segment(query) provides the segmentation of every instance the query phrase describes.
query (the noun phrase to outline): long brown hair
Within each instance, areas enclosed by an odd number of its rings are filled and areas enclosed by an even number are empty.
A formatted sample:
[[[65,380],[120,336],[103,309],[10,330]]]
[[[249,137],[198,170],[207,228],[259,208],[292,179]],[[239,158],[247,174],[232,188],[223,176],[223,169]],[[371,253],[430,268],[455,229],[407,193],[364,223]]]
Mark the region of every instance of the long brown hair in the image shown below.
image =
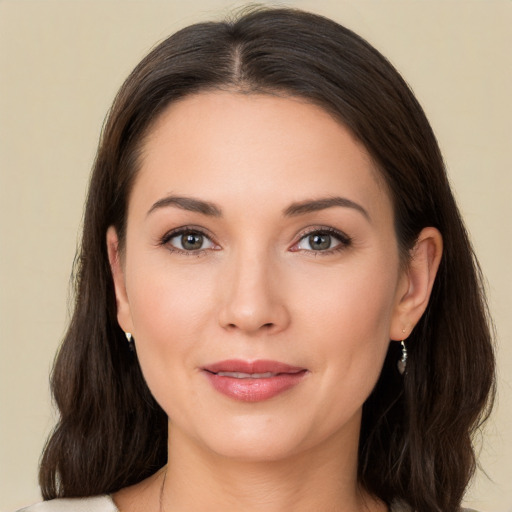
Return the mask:
[[[171,102],[203,90],[226,89],[249,94],[253,92],[286,94],[305,98],[334,115],[364,144],[388,185],[394,209],[396,233],[404,260],[422,228],[431,225],[440,230],[444,240],[444,254],[427,310],[410,336],[408,371],[404,378],[397,373],[398,345],[392,343],[379,381],[364,406],[359,455],[359,480],[367,490],[388,503],[398,499],[423,512],[457,510],[476,463],[471,438],[489,410],[494,390],[494,360],[489,322],[479,269],[448,183],[442,158],[430,125],[409,87],[386,59],[358,35],[324,17],[290,9],[256,9],[224,22],[204,23],[185,28],[161,43],[136,67],[119,91],[105,124],[92,175],[86,207],[81,248],[76,263],[75,311],[54,367],[51,385],[61,417],[42,454],[40,481],[44,499],[111,493],[145,478],[167,462],[167,417],[149,392],[134,354],[130,352],[116,318],[116,303],[105,243],[107,227],[114,225],[123,242],[130,189],[139,165],[141,145],[156,119]]]

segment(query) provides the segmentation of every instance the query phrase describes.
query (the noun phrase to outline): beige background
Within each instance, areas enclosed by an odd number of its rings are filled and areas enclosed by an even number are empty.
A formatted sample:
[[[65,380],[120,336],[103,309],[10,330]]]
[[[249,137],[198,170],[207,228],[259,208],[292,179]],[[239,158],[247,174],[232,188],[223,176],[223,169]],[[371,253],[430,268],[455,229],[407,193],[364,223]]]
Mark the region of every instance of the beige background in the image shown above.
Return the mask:
[[[48,389],[48,373],[68,316],[68,282],[77,239],[86,184],[102,122],[114,94],[129,71],[154,44],[178,28],[198,20],[221,17],[234,3],[221,0],[170,1],[0,0],[0,445],[0,511],[6,512],[39,499],[36,475],[38,456],[53,422]],[[494,415],[485,432],[481,460],[489,477],[480,472],[468,495],[468,504],[487,512],[512,511],[512,432],[508,431],[512,416],[512,264],[512,179],[510,149],[512,143],[511,66],[512,30],[512,1],[477,0],[382,0],[364,1],[306,0],[287,3],[327,15],[359,32],[390,58],[410,83],[429,116],[445,156],[452,181],[488,281],[491,307],[497,324],[499,351],[499,399]]]

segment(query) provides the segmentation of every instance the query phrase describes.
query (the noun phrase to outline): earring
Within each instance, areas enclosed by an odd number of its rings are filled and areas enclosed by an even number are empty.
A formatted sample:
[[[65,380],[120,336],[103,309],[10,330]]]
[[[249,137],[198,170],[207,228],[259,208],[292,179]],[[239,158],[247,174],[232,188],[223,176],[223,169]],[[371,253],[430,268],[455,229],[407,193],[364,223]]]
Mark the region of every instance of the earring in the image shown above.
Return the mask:
[[[401,341],[402,351],[401,359],[398,361],[397,366],[399,372],[402,376],[405,373],[406,369],[407,360],[408,354],[404,339]]]
[[[132,334],[128,332],[125,332],[125,335],[128,342],[128,345],[130,352],[134,352],[135,351],[134,344],[134,340]]]

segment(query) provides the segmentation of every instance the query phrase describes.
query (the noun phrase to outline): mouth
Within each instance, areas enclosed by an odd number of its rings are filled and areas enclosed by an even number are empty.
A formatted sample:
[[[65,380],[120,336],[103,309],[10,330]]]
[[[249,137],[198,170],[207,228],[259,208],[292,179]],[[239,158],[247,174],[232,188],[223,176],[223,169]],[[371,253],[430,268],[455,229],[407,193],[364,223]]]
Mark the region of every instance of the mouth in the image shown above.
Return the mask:
[[[250,379],[269,378],[274,377],[281,374],[277,373],[268,372],[264,373],[251,373],[253,374],[238,372],[217,372],[216,375],[224,377],[228,377],[240,379]]]
[[[300,383],[309,371],[305,368],[298,367],[275,361],[268,361],[260,360],[256,361],[228,360],[205,366],[202,370],[215,390],[232,399],[247,402],[256,402],[269,399],[294,387]]]

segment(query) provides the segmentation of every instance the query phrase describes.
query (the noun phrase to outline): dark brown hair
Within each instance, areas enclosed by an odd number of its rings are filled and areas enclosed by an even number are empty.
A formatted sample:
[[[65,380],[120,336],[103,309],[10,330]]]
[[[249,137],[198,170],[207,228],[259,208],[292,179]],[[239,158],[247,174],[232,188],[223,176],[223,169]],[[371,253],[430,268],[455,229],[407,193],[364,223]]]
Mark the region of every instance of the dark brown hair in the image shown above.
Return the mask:
[[[410,89],[389,62],[362,38],[327,18],[290,9],[256,9],[225,22],[196,24],[180,31],[156,47],[132,72],[119,92],[106,121],[92,175],[86,207],[81,248],[76,264],[76,302],[73,316],[54,368],[51,385],[61,417],[45,448],[40,467],[40,482],[44,498],[84,496],[113,492],[145,478],[165,464],[167,455],[167,417],[150,393],[116,319],[116,302],[105,242],[107,228],[113,224],[122,238],[125,228],[127,204],[143,141],[155,120],[171,102],[200,91],[222,89],[247,94],[255,92],[298,96],[318,105],[338,118],[366,147],[387,184],[394,207],[396,232],[402,255],[407,255],[422,227],[435,226],[444,238],[444,253],[427,311],[410,335],[408,371],[403,379],[396,370],[399,344],[391,343],[381,377],[364,406],[359,455],[359,480],[367,490],[388,503],[398,499],[423,512],[457,510],[476,463],[471,438],[489,410],[494,390],[494,361],[489,324],[479,269],[448,183],[440,151],[430,125]]]

